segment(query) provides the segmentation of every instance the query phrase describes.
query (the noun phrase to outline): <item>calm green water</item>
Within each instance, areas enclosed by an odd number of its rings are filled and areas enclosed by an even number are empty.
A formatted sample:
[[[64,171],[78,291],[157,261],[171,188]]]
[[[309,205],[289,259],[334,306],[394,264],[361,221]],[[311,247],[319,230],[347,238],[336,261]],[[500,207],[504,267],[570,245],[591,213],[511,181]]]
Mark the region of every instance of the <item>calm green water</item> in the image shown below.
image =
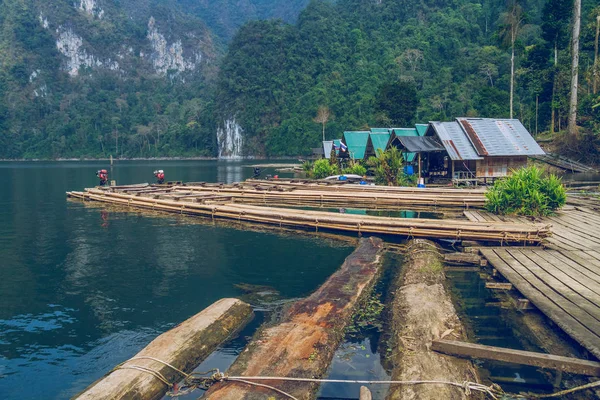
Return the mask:
[[[352,248],[316,236],[246,231],[218,225],[188,223],[190,218],[120,212],[66,200],[64,192],[96,185],[95,171],[108,165],[101,162],[12,163],[0,163],[0,392],[2,399],[40,398],[61,399],[70,397],[104,374],[117,364],[133,355],[156,336],[222,297],[243,295],[234,285],[240,283],[271,286],[285,298],[304,296],[320,285],[341,264]],[[116,179],[119,185],[153,181],[152,170],[160,168],[165,169],[167,180],[227,182],[238,181],[252,176],[251,162],[199,161],[134,161],[117,163],[110,171],[110,179]],[[212,357],[213,366],[226,365],[242,348],[243,340]],[[265,169],[262,173],[276,173]]]

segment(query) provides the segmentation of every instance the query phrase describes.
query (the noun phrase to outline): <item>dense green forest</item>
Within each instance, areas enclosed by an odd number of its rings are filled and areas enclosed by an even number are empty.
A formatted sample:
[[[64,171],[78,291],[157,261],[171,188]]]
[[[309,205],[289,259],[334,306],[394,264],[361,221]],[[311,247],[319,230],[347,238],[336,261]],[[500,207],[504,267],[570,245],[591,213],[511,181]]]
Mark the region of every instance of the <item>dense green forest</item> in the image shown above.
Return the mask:
[[[320,105],[329,108],[331,117],[326,126],[326,137],[339,138],[343,131],[378,126],[406,125],[433,120],[447,120],[459,116],[509,117],[511,41],[510,37],[511,1],[428,0],[420,2],[402,0],[388,1],[340,0],[333,2],[315,0],[310,2],[294,26],[274,21],[252,22],[242,27],[231,43],[222,65],[218,85],[218,108],[237,116],[237,120],[245,130],[247,153],[276,154],[298,154],[317,144],[321,137],[320,126],[313,120]],[[515,44],[515,84],[514,115],[532,132],[565,130],[567,124],[571,60],[569,44],[573,0],[517,0],[518,28]],[[593,108],[600,100],[593,92],[592,77],[596,18],[600,10],[593,1],[583,1],[579,85],[579,125],[600,135],[600,107]],[[405,111],[397,115],[397,108]]]
[[[343,131],[381,126],[404,126],[432,120],[448,120],[458,116],[510,117],[511,52],[514,46],[514,118],[519,118],[532,133],[565,131],[567,125],[571,72],[571,28],[573,0],[424,0],[420,2],[405,0],[284,0],[220,0],[217,4],[187,0],[88,0],[47,2],[39,0],[0,0],[0,158],[211,156],[218,155],[217,130],[233,118],[243,130],[243,155],[305,155],[321,141],[323,123],[327,138],[338,138]],[[586,134],[600,143],[600,83],[594,87],[594,52],[600,8],[593,0],[583,0],[580,41],[578,122]]]

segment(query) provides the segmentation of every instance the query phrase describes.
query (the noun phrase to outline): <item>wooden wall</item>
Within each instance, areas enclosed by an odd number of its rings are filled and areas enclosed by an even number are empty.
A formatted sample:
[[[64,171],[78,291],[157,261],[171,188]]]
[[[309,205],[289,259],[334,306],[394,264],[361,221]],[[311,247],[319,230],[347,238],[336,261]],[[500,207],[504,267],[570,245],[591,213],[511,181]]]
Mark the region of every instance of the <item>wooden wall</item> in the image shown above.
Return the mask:
[[[527,156],[511,156],[509,157],[487,157],[482,160],[477,161],[476,172],[477,178],[492,178],[508,176],[511,170],[527,166]]]

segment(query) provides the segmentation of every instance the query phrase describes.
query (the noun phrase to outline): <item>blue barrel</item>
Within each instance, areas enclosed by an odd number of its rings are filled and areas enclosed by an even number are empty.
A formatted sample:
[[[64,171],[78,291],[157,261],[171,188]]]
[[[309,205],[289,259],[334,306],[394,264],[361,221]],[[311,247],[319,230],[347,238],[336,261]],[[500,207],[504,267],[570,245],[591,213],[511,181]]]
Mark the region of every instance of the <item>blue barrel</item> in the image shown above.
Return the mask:
[[[414,167],[411,165],[408,165],[404,166],[404,172],[405,174],[410,176],[414,174]]]

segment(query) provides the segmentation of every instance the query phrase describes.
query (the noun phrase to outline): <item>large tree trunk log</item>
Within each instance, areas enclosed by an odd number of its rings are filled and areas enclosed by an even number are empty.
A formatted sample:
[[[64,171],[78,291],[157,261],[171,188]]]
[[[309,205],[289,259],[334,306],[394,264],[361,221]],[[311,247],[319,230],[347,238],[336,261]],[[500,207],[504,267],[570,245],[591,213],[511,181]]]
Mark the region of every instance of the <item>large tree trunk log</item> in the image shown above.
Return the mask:
[[[152,357],[166,362],[187,373],[192,371],[225,340],[247,323],[253,314],[252,308],[248,304],[236,299],[221,299],[199,313],[172,329],[159,336],[134,357]],[[136,369],[118,368],[94,383],[82,393],[76,396],[76,400],[161,399],[168,389],[166,384],[150,373]],[[138,366],[159,372],[171,382],[175,382],[182,378],[179,374],[164,364],[147,359],[125,361],[123,367]]]
[[[465,339],[464,330],[449,296],[444,287],[445,276],[443,270],[442,257],[433,243],[429,241],[416,239],[409,243],[409,252],[401,274],[395,283],[396,290],[392,305],[392,339],[395,345],[392,357],[394,367],[391,380],[411,381],[416,380],[441,380],[461,383],[465,381],[478,382],[477,373],[470,362],[456,358],[436,353],[430,350],[432,341],[444,337],[455,339]],[[466,399],[465,393],[461,388],[445,385],[391,385],[387,399],[417,399],[421,400],[458,399]]]
[[[375,238],[361,239],[359,246],[345,261],[341,268],[328,279],[317,291],[307,298],[294,303],[283,315],[281,323],[263,330],[233,364],[226,375],[233,376],[265,376],[310,378],[319,377],[327,370],[336,349],[343,338],[346,325],[351,318],[356,306],[372,287],[378,275],[382,249],[382,240]],[[272,390],[250,386],[235,382],[223,382],[214,385],[207,393],[203,399],[236,400],[265,399],[270,398],[281,399],[286,398]],[[258,383],[274,386],[300,399],[312,399],[319,385],[315,383],[306,383],[264,380]]]

